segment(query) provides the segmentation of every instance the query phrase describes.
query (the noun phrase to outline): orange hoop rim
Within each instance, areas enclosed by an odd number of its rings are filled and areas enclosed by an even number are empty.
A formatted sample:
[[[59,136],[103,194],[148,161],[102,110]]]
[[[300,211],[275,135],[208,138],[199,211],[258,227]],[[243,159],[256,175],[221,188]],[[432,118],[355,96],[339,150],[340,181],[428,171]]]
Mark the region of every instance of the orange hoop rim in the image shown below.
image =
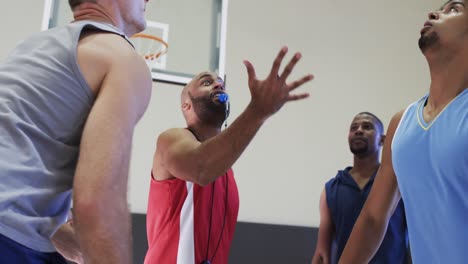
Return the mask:
[[[160,38],[156,36],[148,34],[142,33],[138,33],[130,37],[133,38],[142,38],[152,40],[160,43],[165,47],[162,51],[154,53],[146,54],[141,54],[145,57],[144,58],[148,60],[148,59],[153,60],[155,57],[156,59],[158,58],[162,55],[166,53],[169,47],[169,45],[167,42]]]

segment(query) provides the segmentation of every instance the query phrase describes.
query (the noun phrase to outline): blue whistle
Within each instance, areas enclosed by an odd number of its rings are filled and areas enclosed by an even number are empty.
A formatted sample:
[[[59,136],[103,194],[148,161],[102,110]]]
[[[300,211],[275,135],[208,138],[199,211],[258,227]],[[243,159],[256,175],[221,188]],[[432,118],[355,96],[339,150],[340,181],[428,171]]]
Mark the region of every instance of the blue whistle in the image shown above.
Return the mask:
[[[218,101],[221,103],[225,103],[229,100],[229,96],[226,94],[220,94],[218,97]]]

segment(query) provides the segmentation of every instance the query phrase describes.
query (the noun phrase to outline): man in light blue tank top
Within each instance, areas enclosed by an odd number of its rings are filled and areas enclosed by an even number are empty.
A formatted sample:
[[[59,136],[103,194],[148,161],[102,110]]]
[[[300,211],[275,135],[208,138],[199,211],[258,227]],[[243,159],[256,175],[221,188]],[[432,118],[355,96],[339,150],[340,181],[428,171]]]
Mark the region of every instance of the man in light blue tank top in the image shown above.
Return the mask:
[[[134,127],[147,107],[151,91],[151,78],[147,66],[126,38],[143,30],[146,26],[144,15],[147,0],[68,0],[74,14],[75,21],[66,26],[38,33],[20,43],[0,65],[0,191],[0,262],[24,264],[61,263],[66,262],[56,251],[72,261],[90,263],[132,263],[131,227],[126,195],[130,149]],[[73,225],[66,222],[72,199],[73,189]]]
[[[419,46],[429,64],[431,79],[429,93],[393,117],[387,134],[388,138],[384,145],[383,160],[368,201],[360,215],[339,263],[367,263],[378,247],[386,228],[389,218],[401,196],[405,204],[412,259],[415,264],[438,263],[462,264],[468,262],[468,194],[468,46],[468,0],[455,0],[446,2],[439,10],[430,13],[421,31]]]

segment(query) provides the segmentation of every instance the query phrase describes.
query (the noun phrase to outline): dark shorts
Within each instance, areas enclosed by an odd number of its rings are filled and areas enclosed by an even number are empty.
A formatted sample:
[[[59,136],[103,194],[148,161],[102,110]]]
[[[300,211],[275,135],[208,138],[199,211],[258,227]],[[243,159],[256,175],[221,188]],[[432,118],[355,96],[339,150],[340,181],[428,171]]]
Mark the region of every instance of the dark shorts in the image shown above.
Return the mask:
[[[36,251],[20,244],[1,234],[0,235],[0,255],[1,263],[10,264],[67,264],[67,261],[59,254],[57,252],[47,253]]]

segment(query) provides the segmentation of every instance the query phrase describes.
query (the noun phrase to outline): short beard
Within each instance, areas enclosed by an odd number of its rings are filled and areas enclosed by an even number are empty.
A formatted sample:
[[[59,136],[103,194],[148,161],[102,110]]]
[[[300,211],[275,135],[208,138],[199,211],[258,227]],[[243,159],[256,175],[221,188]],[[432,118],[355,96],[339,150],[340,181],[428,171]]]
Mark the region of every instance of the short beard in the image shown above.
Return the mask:
[[[368,151],[368,147],[366,146],[367,147],[357,148],[350,148],[350,150],[354,155],[358,155],[359,156],[367,153]]]
[[[437,33],[436,32],[432,32],[424,35],[421,35],[420,39],[419,37],[418,45],[420,49],[423,53],[432,47],[434,47],[439,41],[439,37]]]
[[[369,152],[369,145],[367,141],[364,146],[357,147],[353,147],[351,143],[350,146],[350,150],[354,155],[361,156]]]
[[[221,127],[221,126],[227,117],[228,113],[225,104],[215,103],[211,97],[207,96],[193,97],[189,91],[188,95],[191,100],[193,104],[194,110],[199,119],[205,124],[217,127]]]

